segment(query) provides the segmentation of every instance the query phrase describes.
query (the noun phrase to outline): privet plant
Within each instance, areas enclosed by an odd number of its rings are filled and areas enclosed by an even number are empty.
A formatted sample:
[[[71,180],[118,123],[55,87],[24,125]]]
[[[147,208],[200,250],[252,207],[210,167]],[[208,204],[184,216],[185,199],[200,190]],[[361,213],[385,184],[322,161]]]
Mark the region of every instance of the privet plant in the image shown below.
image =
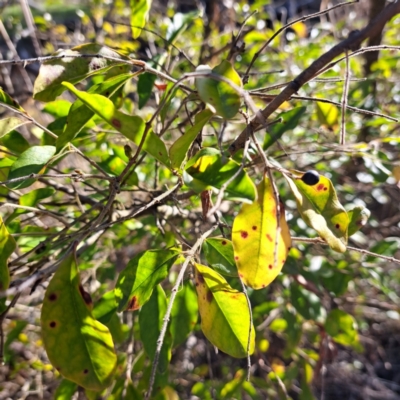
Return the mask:
[[[345,38],[331,38],[317,22],[312,31],[317,40],[307,39],[307,16],[284,26],[275,21],[275,32],[256,25],[268,15],[251,11],[263,5],[237,5],[239,22],[231,33],[203,38],[202,27],[206,22],[199,12],[152,15],[150,0],[131,1],[130,25],[104,21],[105,40],[72,46],[39,59],[4,61],[4,65],[41,62],[32,97],[53,120],[45,123],[19,105],[5,89],[0,90],[0,103],[5,111],[0,122],[1,169],[0,270],[1,355],[6,364],[13,361],[11,345],[24,332],[41,340],[34,345],[45,349],[32,368],[60,382],[53,398],[70,399],[79,388],[91,399],[187,398],[190,394],[199,398],[315,398],[312,389],[338,344],[362,353],[356,319],[341,298],[366,281],[382,297],[396,303],[399,276],[383,267],[400,263],[393,255],[399,241],[361,234],[370,214],[356,187],[346,181],[346,170],[351,178],[352,158],[364,161],[365,183],[399,182],[399,166],[393,161],[398,153],[399,141],[395,134],[398,113],[389,102],[383,111],[364,102],[372,86],[362,78],[360,55],[369,50],[382,51],[383,61],[376,64],[376,77],[390,76],[391,60],[398,48],[391,44],[396,35],[395,23],[389,20],[400,11],[400,4],[394,1],[374,20]],[[360,45],[386,24],[387,45],[371,49]],[[364,123],[374,132],[374,145],[362,141],[355,133]],[[272,335],[283,337],[286,343],[271,357],[267,357]],[[8,319],[20,306],[34,310],[31,318]],[[139,43],[151,43],[151,58],[139,57]],[[123,21],[127,9],[117,2],[113,14]],[[84,14],[81,23],[90,24]],[[363,287],[363,299],[370,292]],[[326,16],[327,10],[312,17]]]

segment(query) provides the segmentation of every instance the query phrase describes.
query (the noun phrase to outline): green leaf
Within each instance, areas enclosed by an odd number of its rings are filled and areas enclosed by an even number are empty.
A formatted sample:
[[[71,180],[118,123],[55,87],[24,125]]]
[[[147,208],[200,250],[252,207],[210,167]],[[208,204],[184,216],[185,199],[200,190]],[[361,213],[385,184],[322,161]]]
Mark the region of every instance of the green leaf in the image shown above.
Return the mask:
[[[118,304],[118,311],[126,310],[136,310],[143,306],[148,300],[155,286],[167,277],[169,270],[179,255],[178,251],[174,249],[168,250],[150,250],[140,253],[130,260],[125,269],[120,274],[115,289],[115,297]]]
[[[333,250],[340,252],[345,252],[347,243],[349,219],[347,213],[339,201],[332,183],[329,179],[321,175],[319,182],[314,185],[308,185],[301,180],[303,173],[296,171],[291,171],[298,178],[293,180],[284,174],[296,199],[297,206],[300,213],[306,224],[316,230],[322,239],[323,238]]]
[[[284,133],[297,127],[301,118],[304,114],[306,110],[306,107],[298,107],[289,111],[283,112],[278,115],[283,121],[279,123],[275,124],[268,128],[266,133],[264,137],[263,149],[265,150],[281,138]]]
[[[50,187],[46,187],[48,188],[40,188],[32,191],[23,195],[19,198],[19,204],[24,206],[33,207],[37,205],[40,201],[51,196],[55,193],[54,189]]]
[[[222,351],[236,358],[243,358],[247,356],[247,348],[250,330],[250,311],[244,294],[230,287],[226,280],[219,274],[211,268],[195,263],[195,276],[198,299],[199,309],[201,317],[201,326],[204,334],[211,343]],[[255,331],[253,326],[251,327],[250,346],[249,353],[253,354],[255,345]]]
[[[100,298],[98,302],[97,301],[93,310],[93,315],[95,319],[104,324],[106,324],[117,311],[118,305],[115,296],[114,290],[112,290],[107,292]]]
[[[91,119],[95,113],[92,109],[86,106],[80,99],[74,102],[69,111],[64,131],[59,136],[56,141],[57,151],[60,151],[67,143],[72,141],[79,133],[83,128]],[[125,83],[135,75],[131,73],[118,75],[100,83],[92,86],[89,89],[87,93],[104,95],[105,97],[109,98]]]
[[[130,65],[125,63],[129,58],[105,46],[99,44],[91,43],[78,46],[71,49],[58,50],[54,55],[63,57],[43,62],[40,68],[39,73],[34,85],[34,99],[46,102],[54,100],[67,88],[61,82],[69,82],[75,84],[93,75],[102,74],[109,72],[114,74],[128,72],[130,69]],[[112,57],[113,60],[97,57],[90,58],[86,57],[78,57],[81,55],[98,55],[108,57]],[[114,69],[115,65],[119,68]]]
[[[149,357],[153,362],[157,346],[157,341],[163,324],[163,320],[167,309],[167,300],[164,291],[160,285],[157,285],[154,290],[149,300],[141,309],[139,313],[139,317],[140,333],[144,348]],[[171,357],[171,336],[166,333],[162,346],[157,369],[155,388],[161,388],[168,383],[168,367]]]
[[[2,103],[12,107],[13,108],[26,114],[26,111],[20,106],[16,100],[15,100],[5,92],[3,91],[1,87],[0,88],[0,104]]]
[[[142,29],[145,25],[148,19],[149,12],[152,4],[152,0],[131,0],[130,5],[131,3],[131,17],[132,35],[135,40],[141,35]]]
[[[0,292],[8,289],[10,281],[10,278],[8,266],[8,259],[14,251],[16,247],[16,243],[13,237],[9,233],[0,215]]]
[[[190,23],[194,21],[198,16],[199,18],[202,13],[198,10],[187,13],[175,13],[173,17],[172,22],[168,25],[166,37],[169,43],[174,43],[182,32],[186,30]]]
[[[237,113],[241,104],[241,97],[238,89],[242,89],[242,84],[240,76],[235,70],[230,62],[224,59],[220,64],[211,70],[208,66],[201,65],[196,70],[196,72],[210,73],[221,76],[230,81],[231,81],[231,84],[216,79],[212,77],[198,77],[195,81],[196,87],[201,100],[210,105],[216,113],[225,119],[232,119]]]
[[[153,91],[154,84],[157,78],[157,76],[153,74],[149,73],[144,73],[139,76],[137,86],[137,90],[139,97],[138,107],[141,109],[145,106],[147,102],[150,98]]]
[[[172,308],[171,317],[170,330],[173,341],[173,346],[176,347],[185,341],[189,334],[193,331],[198,319],[198,306],[196,293],[190,282],[186,282],[177,294]]]
[[[203,244],[203,250],[205,254],[208,265],[215,269],[218,272],[223,275],[234,277],[238,277],[238,272],[234,258],[234,253],[233,246],[231,241],[224,238],[207,238]]]
[[[335,105],[327,103],[319,102],[316,105],[317,109],[317,113],[318,119],[321,125],[325,126],[328,128],[332,128],[338,123],[339,113],[338,109]]]
[[[71,400],[74,394],[78,388],[77,384],[71,381],[64,379],[62,379],[55,393],[54,398],[56,400]]]
[[[179,138],[174,142],[169,151],[172,167],[175,168],[180,169],[190,147],[198,135],[205,125],[209,121],[213,114],[210,110],[204,110],[195,116],[195,123],[193,126],[189,126],[184,135]]]
[[[210,149],[203,149],[195,156],[194,160],[190,160],[187,165],[186,170],[189,175],[202,184],[201,190],[205,190],[206,188],[213,187],[220,189],[226,181],[239,171],[240,167],[238,163],[231,159],[220,155],[215,148],[211,153]],[[251,202],[255,200],[257,195],[256,188],[252,180],[244,170],[241,170],[235,178],[227,185],[226,192],[231,196],[229,197],[240,201]],[[190,181],[186,182],[190,187]]]
[[[1,138],[20,126],[21,126],[31,122],[28,120],[16,117],[8,117],[10,118],[5,118],[0,120],[0,138]]]
[[[319,323],[324,323],[326,316],[326,312],[322,305],[319,297],[315,294],[303,288],[296,284],[292,283],[290,287],[290,297],[292,304],[300,315],[307,320],[311,320],[315,321]]]
[[[4,136],[0,139],[0,143],[10,151],[17,154],[20,154],[27,150],[30,146],[30,145],[26,139],[18,132],[14,130],[13,130]]]
[[[234,221],[232,229],[232,239],[234,250],[234,254],[239,274],[245,284],[255,289],[261,289],[267,286],[277,277],[286,261],[291,244],[291,238],[289,228],[286,221],[284,207],[281,201],[278,205],[275,197],[272,184],[267,175],[263,179],[257,187],[258,191],[258,199],[251,204],[243,204],[241,209]],[[277,217],[276,212],[278,206],[280,213],[279,232],[278,230]]]
[[[349,221],[348,232],[348,236],[352,235],[362,228],[367,222],[371,214],[370,210],[363,206],[356,206],[347,212],[350,222]]]
[[[358,337],[357,328],[356,322],[352,316],[343,311],[338,309],[334,309],[329,313],[325,323],[325,329],[335,342],[347,346],[353,346],[357,347],[359,341]]]
[[[137,145],[141,144],[142,137],[145,131],[145,123],[141,117],[128,115],[117,110],[115,106],[111,100],[101,95],[86,93],[78,90],[71,84],[64,82],[63,84],[94,112],[111,125],[126,137],[131,140]],[[151,129],[147,133],[143,146],[143,150],[150,154],[166,166],[170,166],[170,162],[165,144]]]
[[[33,146],[22,153],[18,159],[13,164],[10,169],[8,179],[13,179],[28,176],[31,174],[40,174],[44,173],[46,167],[55,153],[56,149],[54,146]],[[25,188],[33,184],[37,179],[25,179],[25,180],[9,184],[7,186],[13,189],[20,189]]]
[[[117,364],[117,360],[111,335],[108,328],[93,318],[90,295],[84,291],[80,281],[75,255],[71,254],[64,259],[48,285],[43,303],[41,315],[42,339],[48,356],[52,364],[60,373],[64,377],[87,389],[100,392],[111,384]]]

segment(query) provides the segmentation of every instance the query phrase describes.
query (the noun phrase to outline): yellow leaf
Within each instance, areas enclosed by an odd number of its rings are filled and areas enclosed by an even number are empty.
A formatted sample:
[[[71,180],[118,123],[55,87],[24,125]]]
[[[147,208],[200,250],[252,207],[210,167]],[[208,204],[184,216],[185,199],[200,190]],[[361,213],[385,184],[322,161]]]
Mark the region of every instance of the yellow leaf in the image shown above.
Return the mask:
[[[255,289],[260,289],[265,287],[271,283],[280,272],[286,260],[291,244],[291,239],[289,229],[285,217],[285,213],[283,203],[279,204],[280,216],[279,230],[277,224],[277,206],[271,182],[266,175],[261,183],[257,186],[258,194],[258,199],[251,204],[243,204],[242,208],[233,223],[232,237],[235,259],[238,268],[239,274],[245,284]]]

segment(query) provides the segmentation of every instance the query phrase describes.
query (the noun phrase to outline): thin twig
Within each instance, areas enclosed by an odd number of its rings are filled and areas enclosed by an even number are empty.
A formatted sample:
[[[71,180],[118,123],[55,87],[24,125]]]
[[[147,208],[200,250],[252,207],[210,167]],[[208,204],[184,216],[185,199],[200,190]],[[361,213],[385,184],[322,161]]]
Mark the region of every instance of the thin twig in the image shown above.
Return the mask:
[[[359,0],[353,1],[340,3],[334,6],[318,12],[301,17],[290,22],[279,29],[274,33],[260,49],[259,51],[254,54],[253,58],[250,63],[243,78],[243,82],[245,85],[248,81],[248,74],[254,64],[256,60],[267,46],[281,33],[287,29],[291,26],[299,22],[303,22],[309,19],[317,17],[326,14],[335,9],[344,6],[353,4],[358,2]]]
[[[342,104],[341,117],[341,124],[340,139],[339,141],[340,145],[344,146],[346,141],[346,121],[345,121],[348,98],[349,85],[350,71],[349,62],[348,51],[346,48],[345,53],[346,57],[345,74],[345,79],[343,87],[343,92],[341,104]]]
[[[218,224],[214,224],[210,229],[200,236],[200,237],[195,243],[190,251],[189,251],[180,271],[174,286],[171,291],[171,295],[170,297],[165,315],[163,319],[163,323],[157,342],[157,347],[154,356],[148,390],[146,394],[145,399],[150,399],[152,392],[156,374],[159,358],[164,340],[174,301],[177,294],[180,286],[182,283],[184,275],[189,264],[192,260],[198,250],[201,246],[203,242],[214,230],[218,228]]]

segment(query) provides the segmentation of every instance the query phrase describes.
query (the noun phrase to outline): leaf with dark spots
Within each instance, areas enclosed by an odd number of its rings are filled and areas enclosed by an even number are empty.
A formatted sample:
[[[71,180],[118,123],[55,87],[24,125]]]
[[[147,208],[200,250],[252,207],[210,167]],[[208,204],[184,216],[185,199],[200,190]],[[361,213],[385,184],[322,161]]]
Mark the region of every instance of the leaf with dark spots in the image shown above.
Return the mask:
[[[203,250],[205,254],[208,265],[223,275],[237,277],[237,269],[234,257],[232,242],[226,239],[222,238],[207,238],[203,244]]]
[[[197,283],[196,288],[198,296],[198,302],[201,319],[201,325],[203,332],[209,341],[220,350],[234,357],[242,358],[247,356],[247,346],[249,337],[250,325],[250,311],[244,294],[230,287],[226,280],[219,274],[211,268],[199,264],[195,264],[195,278]],[[255,336],[255,331],[252,325],[251,330],[249,355],[254,352]]]
[[[243,204],[241,209],[234,221],[232,231],[232,239],[237,267],[239,272],[242,276],[243,282],[254,289],[260,289],[270,284],[277,276],[280,272],[283,265],[282,261],[286,260],[288,251],[287,249],[291,244],[291,238],[288,226],[285,217],[284,207],[280,207],[280,219],[279,224],[280,230],[278,231],[277,217],[276,213],[277,207],[277,201],[275,197],[272,185],[268,177],[266,175],[257,187],[258,194],[257,200],[250,204]],[[274,268],[267,268],[271,264]]]
[[[140,305],[137,301],[137,296],[132,296],[132,297],[129,301],[127,308],[127,310],[132,311],[138,310],[141,306]]]
[[[87,304],[82,293],[75,255],[71,254],[64,259],[48,285],[44,299],[41,314],[42,339],[48,356],[52,364],[58,368],[64,377],[89,390],[101,391],[111,384],[117,364],[117,360],[111,335],[108,328],[93,318],[91,306]],[[81,373],[82,369],[87,371],[86,375]]]

